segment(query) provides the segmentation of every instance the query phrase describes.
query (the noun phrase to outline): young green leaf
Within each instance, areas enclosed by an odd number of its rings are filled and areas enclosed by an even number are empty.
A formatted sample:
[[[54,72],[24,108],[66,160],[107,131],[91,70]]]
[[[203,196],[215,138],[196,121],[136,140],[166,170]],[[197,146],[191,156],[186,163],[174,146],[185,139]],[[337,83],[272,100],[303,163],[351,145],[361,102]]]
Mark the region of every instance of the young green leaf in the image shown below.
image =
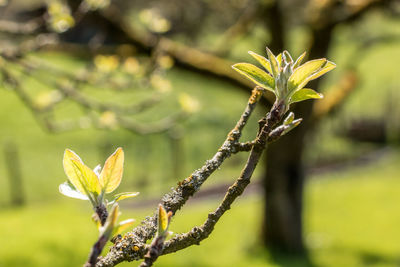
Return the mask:
[[[291,76],[289,77],[288,82],[288,88],[289,92],[293,92],[300,89],[305,86],[305,84],[309,81],[308,79],[311,75],[316,73],[318,71],[325,65],[327,60],[325,59],[319,59],[315,60],[309,61],[294,70]]]
[[[89,199],[86,195],[80,192],[73,187],[70,182],[66,182],[59,185],[59,192],[64,195],[69,197],[78,199],[87,200]]]
[[[283,57],[285,62],[289,64],[294,62],[293,61],[293,60],[290,54],[287,50],[284,50],[283,53]]]
[[[236,71],[237,71],[251,80],[258,85],[264,88],[273,92],[274,92],[275,83],[273,78],[266,72],[251,64],[247,63],[238,63],[232,66]]]
[[[309,99],[318,99],[323,98],[323,95],[311,89],[307,88],[304,88],[294,93],[291,98],[290,103],[293,103],[303,101]]]
[[[64,171],[72,185],[80,192],[86,194],[86,191],[82,182],[76,175],[76,168],[72,161],[73,160],[82,162],[82,161],[79,156],[72,151],[73,150],[66,149],[64,153],[63,162]]]
[[[269,61],[269,60],[262,56],[255,53],[251,51],[247,52],[260,63],[271,75],[272,73],[271,65]]]
[[[169,220],[169,216],[163,206],[160,203],[159,207],[158,216],[158,235],[161,236],[168,230]]]
[[[98,176],[96,175],[92,169],[85,165],[82,161],[78,161],[73,159],[72,162],[75,167],[75,174],[77,178],[81,181],[86,190],[97,195],[101,194],[101,189]]]
[[[279,73],[279,64],[277,60],[269,48],[267,47],[266,49],[269,61],[270,61],[271,65],[272,73],[274,77],[278,77],[277,76]]]
[[[294,113],[292,112],[290,112],[286,118],[284,120],[283,125],[288,125],[293,122],[294,118]]]
[[[282,136],[286,134],[298,126],[302,121],[301,117],[300,119],[295,120],[289,124],[288,125],[284,125],[286,126],[283,132],[282,131]]]
[[[114,226],[115,226],[119,215],[119,206],[116,202],[116,204],[114,204],[111,210],[111,212],[109,216],[109,223]]]
[[[99,178],[102,189],[107,193],[114,191],[119,185],[121,181],[123,172],[124,157],[124,153],[122,148],[118,148],[106,161],[102,170]]]
[[[279,73],[282,66],[282,53],[281,53],[276,56],[277,63],[278,61],[278,65]]]
[[[302,52],[304,53],[300,55],[297,59],[293,65],[293,69],[295,69],[299,67],[303,60],[306,55],[306,52]]]
[[[327,61],[325,65],[318,71],[310,76],[308,80],[309,81],[313,80],[321,76],[335,68],[336,68],[336,64],[330,61]]]
[[[123,192],[125,193],[121,193],[114,195],[114,200],[112,201],[118,201],[129,198],[135,197],[140,194],[138,193],[140,192]]]
[[[115,227],[114,228],[112,235],[113,236],[114,236],[121,233],[135,222],[135,220],[133,219],[128,219],[123,221],[122,221]]]

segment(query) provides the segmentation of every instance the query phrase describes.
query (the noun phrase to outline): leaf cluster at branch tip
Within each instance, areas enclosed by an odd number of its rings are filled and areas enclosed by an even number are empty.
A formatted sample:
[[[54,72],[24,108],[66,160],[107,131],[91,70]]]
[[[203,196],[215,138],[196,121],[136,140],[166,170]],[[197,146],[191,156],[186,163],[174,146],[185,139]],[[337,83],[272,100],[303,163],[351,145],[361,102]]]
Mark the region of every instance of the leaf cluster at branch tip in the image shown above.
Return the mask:
[[[231,67],[259,86],[274,93],[278,100],[283,100],[288,109],[290,104],[310,99],[318,99],[324,96],[309,88],[304,88],[308,82],[321,76],[336,67],[334,63],[324,58],[309,61],[301,65],[306,53],[301,54],[295,62],[287,50],[276,56],[272,53],[270,49],[266,48],[267,52],[267,58],[250,51],[248,52],[255,60],[263,66],[263,70],[249,63],[237,63]]]
[[[105,195],[112,192],[118,188],[122,179],[124,159],[124,153],[122,148],[118,148],[106,161],[102,170],[99,164],[94,170],[85,165],[79,156],[71,150],[66,149],[64,153],[63,164],[64,170],[69,180],[59,186],[59,191],[64,195],[69,197],[78,199],[89,200],[93,206],[94,209],[103,205],[105,206],[113,204],[118,201],[137,196],[139,192],[127,192],[116,194],[111,202],[105,198]]]

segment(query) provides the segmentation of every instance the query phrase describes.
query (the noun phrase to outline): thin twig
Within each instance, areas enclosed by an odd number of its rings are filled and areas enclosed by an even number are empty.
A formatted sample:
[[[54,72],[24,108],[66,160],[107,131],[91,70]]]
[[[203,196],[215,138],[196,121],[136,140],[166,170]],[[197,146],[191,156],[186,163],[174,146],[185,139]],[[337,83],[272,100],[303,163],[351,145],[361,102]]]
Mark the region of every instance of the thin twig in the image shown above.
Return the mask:
[[[160,95],[155,94],[149,98],[137,103],[128,106],[116,105],[111,102],[107,103],[101,102],[93,98],[91,98],[83,94],[71,86],[61,85],[57,87],[59,90],[79,104],[93,110],[97,110],[102,112],[107,111],[111,111],[115,113],[127,115],[136,114],[141,112],[153,106],[160,101]]]
[[[12,34],[17,34],[22,35],[33,34],[44,25],[44,21],[42,17],[40,17],[24,22],[19,22],[4,20],[0,20],[0,32]]]
[[[251,151],[252,147],[256,144],[255,143],[254,141],[247,141],[249,142],[241,143],[236,143],[235,146],[235,151],[232,153],[236,153],[246,151]]]
[[[25,64],[19,64],[20,70],[23,75],[33,78],[44,85],[54,87],[63,94],[56,100],[43,107],[38,106],[35,101],[26,91],[19,81],[8,71],[3,68],[3,75],[6,79],[6,82],[10,84],[21,99],[31,110],[35,117],[43,128],[51,132],[58,132],[71,131],[86,128],[90,125],[100,129],[108,127],[102,123],[98,116],[83,116],[75,120],[56,121],[52,119],[50,113],[56,105],[66,98],[67,96],[88,111],[98,110],[102,112],[109,111],[114,112],[116,124],[121,127],[136,134],[144,135],[162,133],[174,127],[178,121],[182,121],[190,115],[185,112],[180,112],[165,117],[152,123],[141,123],[131,118],[127,118],[121,115],[140,113],[158,103],[160,99],[156,93],[149,98],[137,103],[127,106],[117,105],[110,103],[104,103],[83,94],[71,86],[55,83],[50,80],[39,79],[36,75],[31,75],[29,66]],[[79,83],[79,81],[74,82]]]
[[[120,126],[136,134],[145,135],[160,133],[166,132],[175,126],[178,121],[182,121],[187,118],[189,114],[185,112],[178,112],[178,113],[170,115],[159,120],[155,122],[143,124],[133,120],[120,116],[116,118]]]
[[[138,266],[141,267],[149,267],[153,265],[154,263],[162,253],[164,248],[164,245],[165,237],[161,236],[157,236],[149,247],[148,250],[147,254],[144,257],[144,261]]]

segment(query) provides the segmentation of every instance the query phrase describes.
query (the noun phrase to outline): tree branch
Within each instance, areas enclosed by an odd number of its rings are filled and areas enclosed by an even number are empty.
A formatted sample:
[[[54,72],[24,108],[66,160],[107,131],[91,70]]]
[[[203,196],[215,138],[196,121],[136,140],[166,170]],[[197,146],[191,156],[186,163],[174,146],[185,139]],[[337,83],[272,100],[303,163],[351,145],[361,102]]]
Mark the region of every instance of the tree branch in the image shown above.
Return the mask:
[[[349,23],[354,21],[367,12],[372,9],[376,7],[383,6],[391,2],[391,0],[372,0],[352,1],[348,1],[330,0],[332,1],[327,1],[322,5],[317,1],[312,2],[308,7],[308,12],[314,15],[309,17],[309,21],[308,22],[311,27],[317,29],[328,28],[340,23]]]
[[[148,252],[147,253],[144,257],[144,261],[138,266],[140,267],[149,267],[153,265],[154,263],[162,253],[162,252],[164,248],[165,237],[159,237],[159,236],[155,238],[152,243],[148,248]]]
[[[177,122],[186,119],[189,114],[183,111],[165,117],[153,123],[141,123],[122,115],[139,113],[150,108],[160,101],[160,96],[155,94],[137,103],[125,106],[111,103],[105,103],[85,95],[76,89],[82,82],[71,75],[70,80],[76,84],[70,84],[55,82],[51,80],[41,79],[37,75],[32,75],[31,71],[37,68],[35,65],[17,58],[10,62],[17,64],[18,69],[22,75],[33,78],[40,83],[55,89],[59,92],[61,92],[60,96],[43,106],[39,105],[35,100],[26,90],[16,77],[5,67],[1,69],[6,82],[11,85],[16,93],[29,108],[37,120],[43,128],[51,132],[58,132],[69,131],[86,128],[88,127],[88,123],[100,129],[109,127],[120,126],[134,133],[143,135],[161,133],[166,131],[175,126]],[[88,116],[83,116],[76,120],[55,121],[51,114],[56,105],[67,98],[68,97],[87,111]],[[102,112],[112,112],[111,124],[104,123],[98,115],[89,112],[96,110]]]
[[[236,153],[244,151],[250,151],[255,144],[255,142],[253,141],[247,141],[249,142],[241,143],[237,143],[235,144],[233,153]]]
[[[17,34],[22,35],[33,34],[44,25],[44,21],[42,17],[39,17],[26,22],[17,22],[5,20],[0,20],[0,32],[12,34]]]
[[[164,244],[163,254],[166,254],[178,251],[192,245],[197,244],[197,245],[211,234],[215,226],[224,213],[229,210],[233,202],[239,197],[250,182],[253,173],[260,159],[269,135],[274,127],[282,118],[285,112],[280,103],[276,103],[266,117],[260,121],[260,130],[255,140],[255,143],[252,148],[246,164],[239,177],[232,186],[230,186],[223,200],[214,212],[208,214],[208,217],[204,224],[199,227],[195,227],[187,233],[177,235]]]
[[[165,37],[160,38],[149,32],[137,31],[120,16],[121,12],[115,5],[111,4],[108,8],[101,11],[100,14],[112,24],[118,27],[132,42],[134,44],[149,52],[155,49],[159,49],[171,56],[180,65],[216,76],[221,77],[240,86],[240,87],[248,92],[253,87],[252,83],[231,71],[231,66],[234,63],[208,53],[203,52],[195,48],[187,46],[181,43],[177,42]]]
[[[162,202],[165,209],[174,213],[180,209],[192,195],[198,191],[202,185],[213,172],[220,167],[223,162],[235,151],[235,145],[241,136],[242,131],[262,94],[262,89],[257,87],[252,92],[251,96],[244,111],[236,125],[230,132],[222,145],[218,150],[218,152],[199,169],[195,171],[187,178],[178,184],[178,187],[173,190],[162,198]],[[140,225],[129,232],[111,248],[109,252],[105,257],[100,259],[96,265],[98,267],[113,266],[125,260],[138,260],[144,257],[148,249],[145,244],[147,240],[151,239],[157,228],[157,217],[156,214],[151,217],[147,217]],[[258,142],[259,146],[263,146],[262,142]],[[260,131],[264,137],[265,135],[264,131]],[[254,164],[254,158],[250,161]],[[255,151],[259,151],[258,147]],[[247,176],[248,171],[245,171]]]
[[[178,121],[182,121],[188,117],[188,113],[182,111],[168,116],[156,122],[143,124],[130,119],[125,118],[121,116],[119,116],[116,118],[120,126],[136,134],[145,135],[165,132],[175,126]]]
[[[112,102],[106,103],[98,101],[97,99],[91,98],[83,94],[71,86],[63,85],[59,85],[61,86],[57,86],[60,91],[84,107],[103,112],[107,111],[111,111],[118,114],[136,114],[141,112],[157,104],[160,100],[160,96],[156,94],[142,101],[128,106],[116,105]]]
[[[228,54],[230,52],[231,46],[226,44],[232,44],[239,39],[248,33],[254,23],[258,18],[257,13],[260,9],[258,1],[249,1],[248,5],[243,11],[241,15],[237,18],[236,22],[232,25],[223,33],[221,35],[218,39],[214,48],[210,51],[220,56]]]

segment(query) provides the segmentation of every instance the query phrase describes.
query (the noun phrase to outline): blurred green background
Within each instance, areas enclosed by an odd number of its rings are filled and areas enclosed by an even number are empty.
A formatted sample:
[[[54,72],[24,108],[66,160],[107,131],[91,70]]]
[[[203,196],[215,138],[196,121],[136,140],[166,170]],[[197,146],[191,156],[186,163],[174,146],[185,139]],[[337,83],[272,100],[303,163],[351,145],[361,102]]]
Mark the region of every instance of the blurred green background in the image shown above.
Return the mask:
[[[61,72],[76,76],[87,70],[94,72],[102,82],[83,86],[80,91],[101,101],[125,104],[141,101],[154,92],[160,95],[160,102],[134,117],[141,123],[153,122],[186,108],[179,100],[183,93],[190,96],[199,108],[191,111],[184,119],[178,120],[170,130],[148,135],[135,134],[120,125],[100,125],[93,123],[78,129],[57,133],[49,132],[35,113],[18,95],[2,71],[0,86],[0,246],[0,266],[78,266],[84,263],[98,233],[90,218],[92,212],[88,203],[66,198],[58,192],[58,185],[67,180],[61,164],[65,148],[73,149],[90,168],[102,163],[119,145],[125,149],[124,177],[119,191],[141,191],[139,197],[122,202],[122,219],[135,218],[139,222],[154,211],[161,196],[210,158],[221,144],[243,110],[249,94],[240,84],[189,67],[176,59],[174,67],[162,69],[162,79],[170,84],[170,91],[162,92],[136,84],[122,90],[112,88],[112,81],[128,77],[122,67],[125,57],[115,52],[124,41],[106,40],[98,47],[109,49],[107,53],[101,49],[84,56],[64,47],[29,51],[21,57],[28,62],[34,62],[40,66],[25,75],[21,62],[10,56],[9,46],[20,49],[24,41],[36,38],[37,34],[12,34],[0,26],[0,67],[11,73],[35,100],[55,89],[51,86],[63,79]],[[307,176],[304,192],[304,239],[306,254],[273,252],[261,244],[260,237],[264,200],[260,186],[264,169],[259,167],[253,177],[254,186],[239,199],[222,219],[211,236],[200,244],[160,258],[155,266],[400,266],[400,211],[400,153],[398,146],[400,139],[400,68],[400,24],[398,3],[389,1],[391,12],[388,16],[387,6],[377,6],[348,24],[335,23],[328,58],[339,66],[323,80],[320,89],[325,94],[350,69],[357,72],[358,83],[332,113],[322,119],[307,137],[304,158]],[[246,33],[230,39],[223,31],[236,22],[253,1],[195,1],[191,3],[175,0],[168,4],[162,1],[115,1],[115,5],[125,8],[124,17],[135,27],[218,55],[233,62],[243,61],[252,62],[246,51],[251,50],[262,54],[272,35],[258,19],[247,28]],[[187,231],[203,222],[210,211],[216,208],[224,193],[220,192],[190,201],[172,221],[170,230],[176,233]],[[246,159],[246,154],[238,154],[226,161],[204,186],[205,191],[226,186],[234,181]],[[28,11],[40,9],[43,1],[15,1],[4,3],[0,10],[2,20],[23,21],[32,16]],[[288,49],[297,57],[307,46],[307,29],[298,22],[287,34]],[[75,119],[86,113],[73,99],[67,99],[55,108],[52,120]],[[80,35],[85,29],[85,23],[79,23],[71,29],[58,34],[62,38],[59,44],[68,43],[78,44],[78,50],[87,46],[88,41]],[[111,73],[96,69],[95,59],[99,54],[118,55],[120,65]],[[241,140],[250,140],[257,129],[257,121],[266,111],[261,105],[256,111]],[[17,175],[9,172],[9,167],[18,169],[22,181],[16,194],[23,197],[23,204],[13,203],[12,179]],[[130,56],[145,61],[140,67],[147,68],[149,53],[136,48]],[[375,130],[385,133],[366,140],[362,138]],[[297,20],[289,11],[287,21]],[[120,264],[124,266],[139,265],[135,262]],[[95,117],[104,118],[104,113],[96,112]],[[146,79],[148,74],[138,77],[134,79]],[[176,162],[176,148],[180,157]],[[211,51],[214,46],[222,51]],[[41,69],[42,64],[52,67]],[[75,28],[75,35],[68,35]],[[229,44],[221,45],[227,39]]]

